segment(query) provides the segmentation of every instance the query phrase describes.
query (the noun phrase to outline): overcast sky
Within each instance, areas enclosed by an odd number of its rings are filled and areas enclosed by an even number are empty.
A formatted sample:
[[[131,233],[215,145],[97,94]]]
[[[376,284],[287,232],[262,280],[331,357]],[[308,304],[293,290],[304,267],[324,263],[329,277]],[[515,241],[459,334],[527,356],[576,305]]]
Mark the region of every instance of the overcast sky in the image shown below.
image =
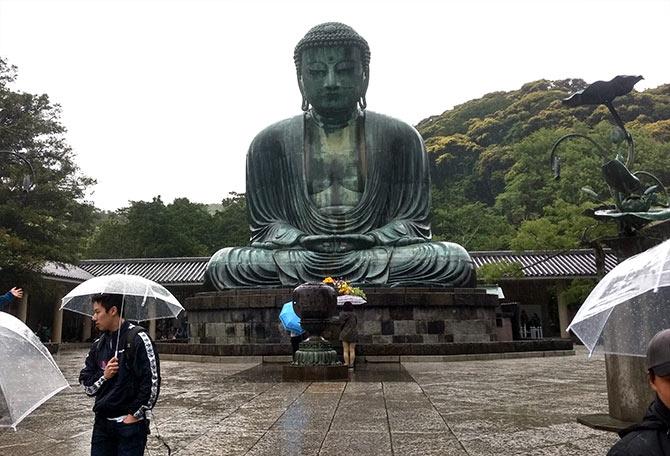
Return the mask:
[[[642,74],[646,79],[636,86],[639,90],[670,82],[669,26],[670,1],[638,0],[427,1],[261,0],[232,1],[180,0],[75,1],[0,0],[0,55],[19,68],[19,78],[13,87],[24,92],[47,93],[63,110],[62,121],[82,172],[98,180],[89,197],[97,207],[110,210],[128,205],[128,200],[147,200],[158,194],[168,203],[178,196],[205,203],[217,203],[231,191],[244,192],[244,163],[247,147],[256,133],[269,124],[300,112],[300,99],[292,58],[294,46],[309,28],[323,21],[347,22],[368,40],[372,53],[368,108],[413,123],[496,90],[513,90],[532,80],[580,77],[590,82],[609,79],[618,74]]]

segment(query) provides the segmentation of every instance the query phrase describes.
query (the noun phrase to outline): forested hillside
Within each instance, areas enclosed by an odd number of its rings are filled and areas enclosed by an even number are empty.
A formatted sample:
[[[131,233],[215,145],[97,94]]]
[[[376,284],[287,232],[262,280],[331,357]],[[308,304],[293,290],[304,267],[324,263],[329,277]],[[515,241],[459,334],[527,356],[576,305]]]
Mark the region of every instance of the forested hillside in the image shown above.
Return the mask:
[[[417,127],[424,138],[431,162],[433,186],[433,230],[436,238],[460,243],[470,250],[521,249],[546,249],[578,247],[586,229],[588,239],[616,230],[609,223],[589,229],[596,222],[584,213],[595,206],[579,188],[589,185],[600,194],[607,194],[600,167],[603,161],[589,150],[594,147],[585,140],[568,141],[558,149],[563,165],[560,180],[554,180],[549,164],[550,150],[556,139],[569,132],[580,132],[590,136],[611,152],[612,159],[619,148],[625,148],[623,137],[610,120],[609,111],[603,106],[563,107],[560,100],[586,87],[586,83],[578,78],[559,81],[540,80],[526,84],[517,91],[492,93],[421,121]],[[634,92],[615,101],[615,106],[636,142],[637,158],[632,170],[642,169],[657,175],[664,184],[670,184],[670,84],[641,92]]]

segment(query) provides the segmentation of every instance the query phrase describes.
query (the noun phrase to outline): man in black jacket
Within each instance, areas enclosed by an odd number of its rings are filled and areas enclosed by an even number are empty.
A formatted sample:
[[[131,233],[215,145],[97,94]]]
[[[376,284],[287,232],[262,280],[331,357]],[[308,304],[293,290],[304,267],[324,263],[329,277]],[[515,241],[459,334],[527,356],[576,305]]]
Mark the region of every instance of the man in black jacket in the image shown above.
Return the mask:
[[[143,456],[149,430],[150,412],[156,402],[160,389],[160,369],[158,356],[151,340],[144,330],[124,320],[119,313],[122,306],[122,295],[102,294],[93,298],[93,321],[98,329],[102,332],[102,336],[93,343],[78,380],[89,396],[95,396],[95,403],[93,409],[95,416],[91,445],[91,456]],[[119,340],[117,348],[117,331],[120,331]]]
[[[614,445],[608,453],[608,456],[665,456],[670,455],[670,328],[656,334],[649,343],[646,360],[650,385],[656,393],[656,398],[649,408],[642,422],[626,428],[619,433],[621,440]]]

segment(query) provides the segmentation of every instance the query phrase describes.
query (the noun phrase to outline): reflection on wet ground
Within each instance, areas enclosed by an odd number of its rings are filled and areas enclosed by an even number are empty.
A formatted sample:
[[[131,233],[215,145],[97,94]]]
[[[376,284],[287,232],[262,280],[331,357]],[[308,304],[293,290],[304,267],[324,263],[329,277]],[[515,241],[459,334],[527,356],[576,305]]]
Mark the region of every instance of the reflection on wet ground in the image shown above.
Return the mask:
[[[150,456],[167,455],[167,450],[156,436],[160,434],[176,456],[238,455],[243,456],[290,456],[449,455],[458,456],[511,455],[520,456],[541,455],[564,456],[604,454],[617,439],[615,434],[591,430],[574,421],[578,414],[607,412],[604,358],[595,358],[588,361],[583,351],[574,356],[477,361],[358,365],[349,382],[281,382],[281,365],[258,366],[254,363],[205,363],[166,361],[161,363],[163,381],[148,446]],[[85,349],[60,352],[55,359],[73,387],[53,397],[21,423],[17,432],[0,430],[0,456],[89,456],[92,424],[92,403],[76,382],[86,354]]]
[[[349,369],[349,382],[414,382],[413,378],[400,363],[359,363],[354,370]],[[261,364],[234,374],[227,378],[225,382],[239,383],[240,382],[258,382],[262,383],[269,382],[282,382],[282,371],[283,365],[278,363],[269,363],[265,364]]]

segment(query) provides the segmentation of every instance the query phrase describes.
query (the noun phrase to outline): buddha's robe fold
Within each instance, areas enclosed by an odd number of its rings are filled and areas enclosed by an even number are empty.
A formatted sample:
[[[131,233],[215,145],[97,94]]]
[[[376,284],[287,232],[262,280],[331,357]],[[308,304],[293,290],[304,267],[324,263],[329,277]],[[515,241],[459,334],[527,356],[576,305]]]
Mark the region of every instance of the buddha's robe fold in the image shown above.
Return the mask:
[[[253,141],[247,155],[247,204],[251,229],[251,247],[226,247],[213,255],[207,266],[206,281],[209,286],[218,289],[265,286],[292,286],[303,282],[320,281],[326,276],[341,277],[358,284],[439,284],[445,286],[472,286],[474,281],[473,263],[467,252],[457,244],[431,241],[431,232],[428,218],[430,207],[430,190],[429,167],[422,140],[414,128],[398,120],[368,111],[361,120],[365,139],[364,168],[365,184],[363,193],[357,205],[339,213],[323,214],[314,204],[308,194],[305,169],[305,117],[301,115],[275,124],[262,131]],[[323,235],[334,237],[360,234],[373,236],[376,245],[368,249],[331,253],[313,252],[301,246],[300,241],[304,236]]]

